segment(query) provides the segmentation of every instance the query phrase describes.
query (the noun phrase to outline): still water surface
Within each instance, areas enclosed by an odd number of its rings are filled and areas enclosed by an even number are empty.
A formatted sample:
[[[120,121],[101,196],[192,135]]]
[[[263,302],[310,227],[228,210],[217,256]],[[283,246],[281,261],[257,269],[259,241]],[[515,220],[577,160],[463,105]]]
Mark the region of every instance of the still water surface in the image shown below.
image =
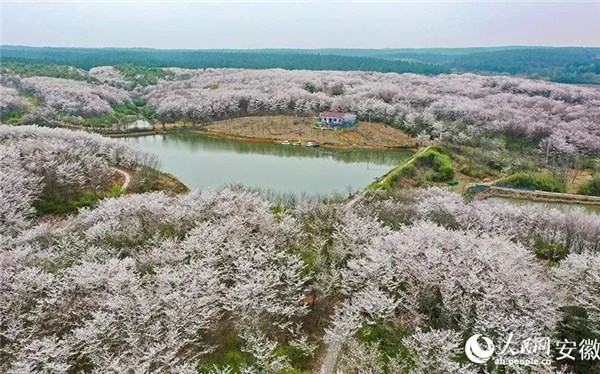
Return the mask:
[[[568,211],[581,210],[587,213],[597,214],[600,215],[600,206],[596,205],[575,204],[561,203],[539,201],[535,201],[518,199],[510,198],[498,197],[491,199],[496,199],[507,202],[517,205],[540,205],[548,209],[557,209],[563,211]]]
[[[176,176],[192,190],[228,184],[241,184],[281,193],[320,195],[335,193],[345,194],[363,188],[398,164],[413,154],[409,151],[349,150],[335,150],[320,148],[310,148],[303,146],[286,146],[275,144],[260,144],[214,138],[192,133],[175,133],[171,134],[126,138],[127,142],[137,146],[142,150],[156,154],[162,162],[161,169]]]

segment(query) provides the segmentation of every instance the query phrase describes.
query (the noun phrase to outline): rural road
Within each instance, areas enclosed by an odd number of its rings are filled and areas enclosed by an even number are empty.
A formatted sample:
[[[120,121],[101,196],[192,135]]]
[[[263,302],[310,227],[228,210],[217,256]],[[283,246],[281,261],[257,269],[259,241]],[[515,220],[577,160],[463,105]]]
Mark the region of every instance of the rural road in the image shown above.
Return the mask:
[[[126,190],[130,183],[131,179],[131,177],[129,173],[121,169],[115,168],[113,168],[115,171],[124,176],[125,180],[121,187],[121,192],[123,192]]]

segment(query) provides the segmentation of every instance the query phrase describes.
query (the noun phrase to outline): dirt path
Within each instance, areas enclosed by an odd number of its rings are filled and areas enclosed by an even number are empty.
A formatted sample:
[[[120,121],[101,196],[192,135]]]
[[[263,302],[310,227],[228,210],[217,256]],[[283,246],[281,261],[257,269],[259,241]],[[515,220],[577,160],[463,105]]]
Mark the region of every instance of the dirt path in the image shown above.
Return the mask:
[[[125,192],[131,181],[131,175],[127,172],[121,169],[114,167],[116,168],[112,168],[118,173],[121,174],[125,178],[124,182],[121,187],[121,192]]]

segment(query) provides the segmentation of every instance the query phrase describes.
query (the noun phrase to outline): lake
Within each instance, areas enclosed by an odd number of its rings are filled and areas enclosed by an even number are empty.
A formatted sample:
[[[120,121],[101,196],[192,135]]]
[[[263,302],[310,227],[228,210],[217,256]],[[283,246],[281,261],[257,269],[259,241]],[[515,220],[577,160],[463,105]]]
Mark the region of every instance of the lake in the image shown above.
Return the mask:
[[[303,146],[287,146],[276,144],[262,144],[216,138],[194,133],[172,133],[163,135],[154,135],[126,138],[124,140],[144,151],[156,154],[162,162],[161,170],[172,174],[178,178],[192,190],[230,184],[240,184],[279,193],[314,196],[332,194],[344,194],[362,189],[372,182],[375,178],[381,176],[413,154],[409,151],[381,150],[335,150],[323,148],[311,148]]]

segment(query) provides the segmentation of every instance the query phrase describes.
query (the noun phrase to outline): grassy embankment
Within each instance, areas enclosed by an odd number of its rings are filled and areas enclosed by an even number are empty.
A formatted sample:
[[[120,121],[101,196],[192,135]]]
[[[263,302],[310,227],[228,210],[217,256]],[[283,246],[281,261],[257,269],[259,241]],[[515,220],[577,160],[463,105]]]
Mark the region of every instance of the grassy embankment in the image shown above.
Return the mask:
[[[190,191],[188,187],[186,186],[174,176],[168,173],[153,169],[143,169],[132,174],[132,180],[127,192],[130,193],[139,193],[157,191],[162,191],[168,194],[177,194],[186,193]]]
[[[447,150],[443,147],[435,145],[430,145],[420,150],[409,159],[396,167],[386,174],[379,180],[370,185],[368,189],[379,189],[392,190],[397,188],[410,187],[418,187],[447,182],[451,181],[454,176],[454,169],[451,158],[447,155]]]
[[[491,152],[482,147],[459,146],[450,144],[428,146],[420,150],[411,158],[393,169],[376,182],[370,185],[368,189],[381,189],[388,190],[432,186],[444,186],[464,193],[468,186],[475,183],[483,183],[519,189],[594,196],[600,196],[600,175],[597,160],[568,166],[554,167],[544,162],[535,149],[527,149],[519,151],[508,149],[498,152]],[[537,199],[532,194],[531,199]]]

